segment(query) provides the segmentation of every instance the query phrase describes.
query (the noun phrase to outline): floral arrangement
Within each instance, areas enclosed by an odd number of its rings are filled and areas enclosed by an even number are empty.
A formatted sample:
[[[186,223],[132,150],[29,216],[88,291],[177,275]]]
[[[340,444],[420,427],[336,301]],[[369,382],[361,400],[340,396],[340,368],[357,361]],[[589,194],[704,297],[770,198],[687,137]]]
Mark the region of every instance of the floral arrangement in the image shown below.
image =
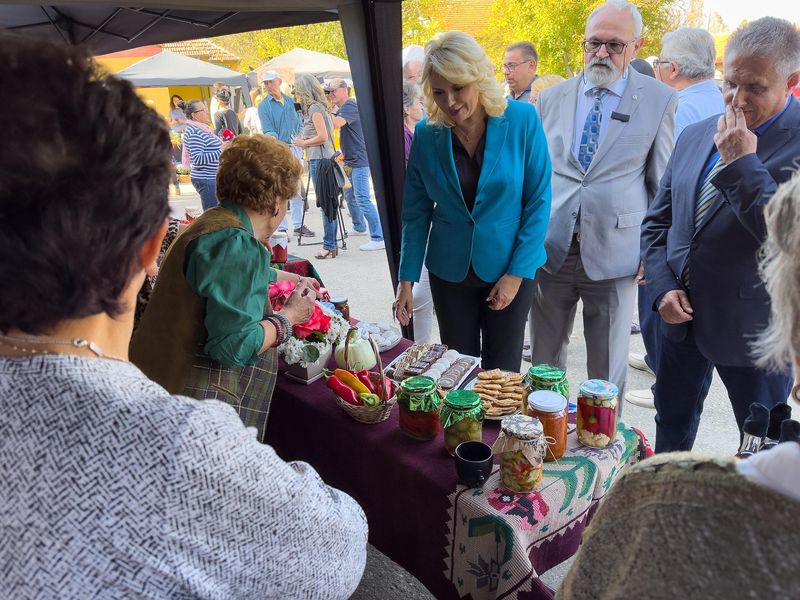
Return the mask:
[[[191,174],[191,170],[190,168],[186,168],[180,165],[179,164],[176,168],[176,170],[177,174],[182,175],[189,175]]]
[[[304,368],[316,362],[329,346],[342,342],[347,335],[351,325],[339,315],[317,303],[311,316],[305,323],[293,325],[293,335],[277,348],[288,364],[299,364]],[[274,311],[280,311],[295,287],[297,283],[290,281],[278,281],[270,284],[269,289],[270,302]]]

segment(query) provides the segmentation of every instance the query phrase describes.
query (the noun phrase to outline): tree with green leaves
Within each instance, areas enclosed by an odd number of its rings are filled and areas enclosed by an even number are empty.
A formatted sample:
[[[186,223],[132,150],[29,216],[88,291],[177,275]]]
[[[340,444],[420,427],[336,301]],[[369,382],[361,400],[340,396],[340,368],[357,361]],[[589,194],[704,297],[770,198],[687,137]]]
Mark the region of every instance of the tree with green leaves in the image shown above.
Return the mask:
[[[338,21],[248,32],[223,36],[213,40],[241,57],[240,71],[249,72],[271,59],[297,47],[329,54],[347,59],[342,29]]]
[[[594,9],[603,4],[603,0],[595,0],[588,2],[581,0],[498,0],[492,5],[487,26],[479,40],[495,64],[499,67],[502,63],[505,47],[511,43],[524,40],[533,42],[539,54],[539,74],[553,73],[571,77],[582,69],[583,56],[580,47],[587,18]],[[643,36],[645,40],[640,56],[657,55],[660,49],[660,41],[663,34],[679,26],[684,5],[682,0],[639,0],[636,4],[643,17]]]

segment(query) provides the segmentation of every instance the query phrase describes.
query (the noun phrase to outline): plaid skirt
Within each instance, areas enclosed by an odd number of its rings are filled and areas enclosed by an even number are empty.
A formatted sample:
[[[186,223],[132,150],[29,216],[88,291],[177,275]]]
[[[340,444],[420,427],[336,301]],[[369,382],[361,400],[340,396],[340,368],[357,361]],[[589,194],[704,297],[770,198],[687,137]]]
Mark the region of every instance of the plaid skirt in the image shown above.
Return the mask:
[[[245,425],[254,427],[258,430],[257,438],[260,442],[264,442],[268,414],[277,377],[277,349],[270,348],[260,356],[255,364],[235,369],[224,368],[220,363],[201,353],[196,354],[188,374],[182,394],[202,400],[221,400],[233,406]]]

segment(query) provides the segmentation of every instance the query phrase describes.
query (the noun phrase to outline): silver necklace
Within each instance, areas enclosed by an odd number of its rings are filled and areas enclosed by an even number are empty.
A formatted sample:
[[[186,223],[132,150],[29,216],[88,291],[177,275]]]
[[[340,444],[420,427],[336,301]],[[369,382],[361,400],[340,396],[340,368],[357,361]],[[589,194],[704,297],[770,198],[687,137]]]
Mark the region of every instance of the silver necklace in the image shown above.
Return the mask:
[[[95,342],[81,338],[74,338],[70,340],[63,339],[43,338],[27,338],[2,335],[0,337],[0,344],[4,345],[14,350],[25,353],[46,355],[62,353],[45,350],[39,350],[32,348],[21,347],[11,342],[15,342],[35,345],[37,344],[68,345],[80,349],[87,349],[98,357],[123,362],[130,362],[126,359],[104,353],[102,349]]]

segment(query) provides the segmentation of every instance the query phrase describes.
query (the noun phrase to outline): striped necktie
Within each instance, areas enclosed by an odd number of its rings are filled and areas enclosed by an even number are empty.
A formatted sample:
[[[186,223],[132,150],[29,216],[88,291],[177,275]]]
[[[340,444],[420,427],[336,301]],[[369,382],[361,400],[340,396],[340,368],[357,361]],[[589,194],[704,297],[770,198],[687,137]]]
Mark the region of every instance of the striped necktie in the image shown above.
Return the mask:
[[[712,181],[717,174],[727,165],[720,157],[713,166],[704,180],[697,197],[695,207],[694,223],[696,230],[710,208],[718,193],[718,189],[713,186]],[[688,289],[690,280],[689,275],[689,260],[687,260],[686,267],[682,276],[683,282]]]
[[[694,221],[696,229],[711,206],[718,193],[712,182],[713,178],[727,165],[720,157],[714,165],[704,180],[697,197],[695,208],[695,217]]]
[[[602,118],[602,98],[608,90],[604,88],[597,87],[590,90],[594,98],[593,104],[586,118],[583,129],[580,142],[578,156],[578,160],[583,167],[585,172],[588,169],[599,145],[600,129]]]

